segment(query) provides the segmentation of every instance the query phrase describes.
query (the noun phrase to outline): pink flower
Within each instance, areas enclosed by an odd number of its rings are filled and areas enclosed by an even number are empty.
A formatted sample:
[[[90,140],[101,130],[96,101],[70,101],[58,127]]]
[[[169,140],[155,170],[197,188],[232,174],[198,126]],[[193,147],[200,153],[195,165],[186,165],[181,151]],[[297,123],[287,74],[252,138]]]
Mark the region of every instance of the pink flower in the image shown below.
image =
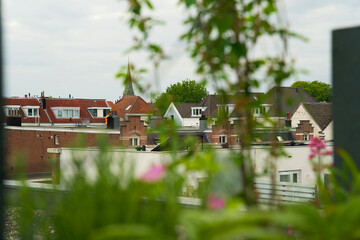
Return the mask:
[[[332,155],[333,153],[333,151],[331,150],[326,150],[326,155]]]
[[[309,159],[310,159],[314,158],[317,154],[312,152],[311,154],[310,152]]]
[[[309,144],[310,148],[309,160],[311,160],[315,157],[318,156],[322,156],[331,155],[334,153],[330,150],[326,149],[326,145],[322,139],[318,137],[315,137],[311,139]]]
[[[165,176],[166,172],[167,166],[163,164],[155,165],[154,164],[141,176],[140,180],[144,182],[152,183],[156,182],[160,180]]]
[[[292,226],[290,225],[288,225],[288,234],[289,236],[293,235],[294,232]]]
[[[207,206],[209,209],[216,210],[222,209],[225,205],[225,200],[221,198],[216,196],[215,194],[211,193],[208,198],[207,202]]]
[[[326,146],[322,139],[318,137],[313,137],[315,138],[311,138],[310,143],[309,142],[310,147],[314,148],[318,150],[325,148]]]

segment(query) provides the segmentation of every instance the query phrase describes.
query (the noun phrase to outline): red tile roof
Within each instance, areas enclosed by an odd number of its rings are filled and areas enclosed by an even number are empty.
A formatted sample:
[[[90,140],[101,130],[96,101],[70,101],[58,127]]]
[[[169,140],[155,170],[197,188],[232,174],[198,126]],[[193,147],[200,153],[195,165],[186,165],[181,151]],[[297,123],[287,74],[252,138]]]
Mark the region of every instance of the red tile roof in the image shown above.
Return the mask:
[[[107,101],[107,103],[111,109],[111,111],[116,111],[117,115],[118,116],[123,118],[124,117],[120,110],[113,102],[109,101]]]
[[[105,123],[105,118],[93,118],[90,113],[89,114],[88,108],[94,107],[109,108],[109,107],[104,99],[97,99],[93,100],[89,99],[57,99],[47,98],[46,101],[46,105],[47,111],[51,119],[54,123],[80,123],[82,118],[83,119],[89,119],[91,124],[92,123]],[[51,109],[55,107],[79,107],[80,109],[80,119],[74,118],[70,120],[70,118],[66,118],[60,119],[55,117],[54,113]]]
[[[105,99],[65,99],[45,98],[46,109],[43,109],[41,104],[42,100],[41,98],[4,98],[4,105],[17,105],[22,107],[27,106],[34,106],[39,108],[40,123],[54,123],[73,124],[80,123],[84,119],[88,119],[92,123],[105,123],[105,117],[93,118],[88,110],[88,108],[110,108]],[[64,118],[60,119],[55,117],[54,113],[51,109],[55,107],[71,107],[80,108],[80,118]],[[21,107],[19,111],[23,123],[35,123],[35,117],[28,117],[27,118]]]
[[[33,117],[27,117],[22,108],[20,107],[29,106],[39,107],[40,124],[41,123],[50,123],[50,120],[47,115],[45,111],[41,107],[40,103],[37,98],[4,98],[4,106],[11,105],[16,105],[20,106],[19,113],[22,118],[22,122],[25,123],[37,123],[34,121],[39,121],[39,118]]]
[[[121,118],[127,114],[145,114],[149,113],[152,109],[151,105],[139,96],[127,96],[123,97],[115,104],[118,110],[119,110],[118,114]]]

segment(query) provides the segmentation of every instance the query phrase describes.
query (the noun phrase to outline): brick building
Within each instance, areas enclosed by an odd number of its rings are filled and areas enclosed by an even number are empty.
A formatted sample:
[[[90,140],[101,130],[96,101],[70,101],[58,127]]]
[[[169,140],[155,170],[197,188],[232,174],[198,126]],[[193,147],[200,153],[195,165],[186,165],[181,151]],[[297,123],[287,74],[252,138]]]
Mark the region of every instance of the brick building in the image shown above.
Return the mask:
[[[4,98],[4,103],[5,119],[2,120],[8,124],[6,125],[27,126],[80,126],[101,127],[105,127],[105,117],[110,112],[111,108],[105,99],[87,99],[65,98],[57,98],[45,97],[43,91],[40,97],[30,97],[26,95],[22,98]]]
[[[318,103],[311,103],[306,102],[299,104],[296,110],[291,117],[291,127],[295,130],[293,134],[294,134],[296,140],[303,141],[308,141],[314,137],[319,137],[327,141],[333,140],[333,127],[332,104],[324,102]]]
[[[121,121],[120,124],[121,128],[120,129],[120,143],[124,146],[136,146],[147,145],[147,127],[144,123],[140,116],[128,116],[127,120]]]
[[[46,175],[50,173],[52,168],[50,158],[51,154],[47,152],[47,148],[56,148],[73,146],[84,147],[98,146],[98,140],[102,137],[106,139],[108,146],[120,146],[120,131],[116,130],[83,128],[68,128],[46,127],[29,127],[5,126],[5,134],[6,144],[5,148],[6,162],[6,172],[9,178],[10,177],[18,172],[16,160],[18,159],[25,162],[26,170],[25,168],[27,174]],[[83,141],[77,141],[81,136],[83,137]]]
[[[51,149],[66,147],[70,147],[79,142],[83,142],[81,147],[90,147],[97,146],[99,137],[104,136],[108,146],[124,147],[146,145],[147,143],[147,121],[151,106],[139,96],[135,96],[132,84],[131,72],[129,67],[125,87],[122,98],[114,104],[104,99],[79,99],[70,97],[68,98],[58,98],[46,97],[43,91],[40,97],[27,95],[22,98],[16,97],[4,99],[4,105],[5,117],[2,122],[6,124],[5,128],[6,140],[6,173],[10,177],[16,174],[18,170],[16,159],[20,159],[25,162],[27,174],[45,175],[50,173],[52,169],[50,158],[52,154],[47,151]],[[83,141],[77,141],[79,136],[83,137]]]

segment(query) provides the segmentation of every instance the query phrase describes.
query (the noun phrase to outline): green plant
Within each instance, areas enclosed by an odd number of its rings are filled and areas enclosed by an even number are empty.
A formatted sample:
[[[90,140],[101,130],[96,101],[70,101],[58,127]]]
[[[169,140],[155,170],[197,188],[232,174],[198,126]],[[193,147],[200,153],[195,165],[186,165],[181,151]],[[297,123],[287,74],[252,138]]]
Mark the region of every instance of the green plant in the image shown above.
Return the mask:
[[[332,89],[330,84],[322,83],[324,82],[314,81],[310,82],[306,81],[297,81],[290,86],[292,87],[299,87],[306,91],[307,92],[313,97],[317,100],[321,102],[323,101],[327,102],[331,102],[332,100]]]
[[[91,178],[83,157],[74,154],[74,176],[63,183],[68,190],[64,193],[56,197],[51,208],[46,208],[57,239],[283,239],[293,238],[302,239],[359,238],[359,232],[356,228],[360,220],[357,208],[359,201],[359,173],[350,163],[348,156],[343,156],[355,181],[350,195],[333,179],[333,189],[330,191],[320,186],[320,205],[304,205],[284,206],[278,209],[261,210],[256,204],[256,194],[253,183],[255,177],[253,161],[249,152],[254,131],[259,124],[253,117],[253,108],[261,106],[261,101],[250,101],[251,90],[259,86],[263,79],[277,86],[294,72],[292,60],[286,57],[287,41],[289,36],[297,36],[275,21],[278,9],[275,0],[206,0],[202,1],[180,0],[179,4],[185,7],[188,15],[185,22],[189,29],[181,37],[187,42],[190,54],[197,64],[197,72],[217,87],[218,93],[227,99],[232,94],[236,112],[241,120],[237,126],[241,151],[230,151],[228,159],[220,159],[211,148],[197,151],[195,138],[182,139],[178,137],[177,128],[173,121],[166,121],[157,129],[162,142],[171,139],[166,147],[171,157],[169,162],[151,167],[147,173],[140,177],[134,175],[134,166],[128,164],[128,159],[110,159],[106,142],[99,142],[100,153],[95,158],[93,172],[95,176]],[[154,9],[150,0],[129,0],[129,26],[138,30],[139,36],[135,40],[132,50],[149,50],[149,57],[157,67],[165,56],[163,49],[149,40],[150,30],[159,22],[150,17],[143,15],[143,8]],[[200,205],[193,210],[180,205],[178,197],[183,191],[183,186],[187,184],[186,177],[194,171],[201,171],[207,177],[196,195],[200,200]],[[281,41],[283,47],[277,56],[254,57],[253,51],[260,39],[273,38]],[[25,187],[23,197],[24,227],[21,236],[25,239],[32,239],[34,234],[29,230],[33,220],[31,213],[34,209],[32,198],[27,195]],[[270,170],[274,168],[276,158],[283,153],[276,143],[270,151],[270,158],[274,161]],[[189,150],[183,153],[177,150],[186,146]],[[224,113],[223,119],[227,122],[228,116]],[[257,75],[262,73],[266,73],[261,78]],[[192,195],[192,189],[186,192]],[[118,77],[126,77],[123,73]],[[44,238],[52,238],[45,234]]]

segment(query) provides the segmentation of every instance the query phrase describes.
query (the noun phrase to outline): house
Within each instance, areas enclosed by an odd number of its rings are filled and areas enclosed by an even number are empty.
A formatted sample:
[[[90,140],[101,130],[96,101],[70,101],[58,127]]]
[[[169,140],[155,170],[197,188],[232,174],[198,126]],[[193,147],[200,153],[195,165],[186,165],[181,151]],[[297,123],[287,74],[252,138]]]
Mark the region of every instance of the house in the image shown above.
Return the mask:
[[[257,119],[258,122],[263,123],[267,127],[272,127],[281,128],[285,127],[285,120],[287,119],[287,115],[290,114],[290,116],[294,113],[300,103],[305,102],[314,103],[319,102],[311,96],[311,95],[301,88],[291,87],[273,87],[264,95],[258,107],[254,108],[253,112],[253,116]],[[276,126],[272,126],[266,122],[265,117],[274,122]]]
[[[93,147],[98,146],[98,141],[100,138],[106,140],[109,146],[121,146],[120,135],[120,131],[115,129],[111,129],[87,127],[86,128],[80,127],[29,126],[4,126],[4,130],[6,138],[5,155],[6,159],[5,166],[6,175],[10,178],[19,173],[19,161],[25,164],[25,173],[31,176],[39,176],[37,177],[51,175],[52,165],[51,153],[46,150],[49,148],[54,148],[74,146],[83,147]],[[79,137],[84,137],[81,145],[77,144]]]
[[[310,148],[305,144],[300,146],[284,146],[282,150],[286,153],[279,156],[274,164],[276,164],[276,168],[273,168],[277,182],[287,182],[309,184],[316,185],[316,174],[313,170],[313,166],[307,157],[310,153]],[[171,152],[165,151],[148,151],[144,152],[130,151],[115,149],[109,149],[108,153],[109,159],[115,162],[118,161],[130,162],[133,164],[124,164],[124,166],[131,166],[136,177],[140,177],[152,164],[169,163],[173,162],[173,156]],[[90,164],[89,161],[94,161],[94,156],[102,151],[96,148],[86,149],[60,148],[62,149],[53,149],[54,155],[57,155],[58,165],[64,178],[71,177],[71,174],[65,174],[72,171],[74,163],[72,157],[72,153],[75,152],[85,157],[82,159],[86,164],[85,173],[90,175],[96,172],[91,169],[95,167],[95,164]],[[254,146],[247,151],[252,160],[257,180],[265,180],[270,181],[272,176],[270,175],[269,162],[272,158],[270,154],[271,146]],[[187,183],[191,185],[196,189],[199,185],[208,176],[202,171],[193,171],[185,176]],[[238,148],[231,151],[227,149],[213,149],[213,158],[221,160],[221,163],[227,162],[228,160],[233,158],[233,154],[241,150]],[[330,154],[322,157],[322,163],[327,164],[333,162],[333,158]],[[226,174],[232,173],[237,168],[231,168],[232,164],[227,165],[222,165]],[[326,180],[328,171],[325,169],[321,177]],[[332,148],[332,143],[327,143],[328,148]]]
[[[217,102],[218,104],[217,96],[215,94],[206,96],[201,102],[195,103],[187,103],[183,102],[177,103],[172,102],[169,106],[167,110],[164,115],[165,118],[172,119],[180,126],[186,128],[199,128],[200,124],[199,120],[201,116],[210,117],[214,114],[217,109]]]
[[[125,86],[122,97],[114,103],[108,102],[109,106],[111,106],[111,110],[117,112],[117,114],[120,118],[120,121],[126,121],[131,116],[139,116],[141,120],[145,123],[148,119],[149,115],[153,109],[151,105],[139,96],[135,95],[133,87],[133,81],[130,70],[130,65],[128,65],[128,69],[127,76],[125,82]]]
[[[108,104],[113,112],[119,117],[120,123],[120,141],[123,146],[138,146],[147,144],[147,126],[149,121],[149,117],[153,108],[149,103],[139,96],[136,96],[133,87],[131,74],[130,70],[130,66],[128,64],[128,69],[127,76],[125,82],[125,86],[122,97],[117,101],[113,103],[109,101]]]
[[[255,130],[259,134],[253,139],[254,143],[262,144],[271,141],[279,141],[285,143],[292,143],[295,139],[289,131],[286,125],[288,121],[287,116],[293,114],[299,104],[303,102],[316,103],[318,102],[309,94],[301,88],[285,87],[274,87],[265,94],[259,93],[251,93],[249,97],[247,95],[245,100],[250,101],[249,104],[253,104],[252,111],[252,116],[258,125]],[[228,113],[228,119],[217,123],[217,118],[218,112],[214,113],[212,117],[215,121],[210,132],[206,132],[213,143],[233,145],[239,144],[241,140],[239,136],[241,129],[239,128],[244,120],[240,113],[239,109],[241,105],[238,101],[229,102],[226,104],[217,104],[219,110],[221,109]]]
[[[333,126],[332,105],[331,103],[319,102],[316,103],[312,102],[306,102],[299,104],[297,108],[291,117],[291,126],[294,130],[293,134],[294,134],[296,140],[307,141],[314,137],[319,137],[327,141],[333,140]]]
[[[66,98],[57,98],[45,97],[43,91],[40,97],[30,97],[26,96],[23,98],[16,97],[8,98],[4,98],[4,103],[5,119],[3,120],[7,125],[26,126],[51,126],[72,127],[77,126],[100,127],[105,127],[105,118],[111,109],[105,99],[88,99]]]
[[[152,109],[151,105],[144,100],[144,99],[139,96],[123,96],[122,98],[114,103],[110,102],[108,102],[109,106],[110,106],[112,111],[116,111],[118,116],[120,117],[120,121],[122,121],[127,120],[129,116],[139,116],[143,121],[147,121],[150,113]]]
[[[141,120],[141,116],[136,116],[129,115],[131,116],[127,116],[126,120],[121,121],[120,124],[120,134],[119,139],[122,146],[138,146],[147,145],[147,126],[143,120]]]
[[[213,94],[210,94],[201,101],[197,103],[171,103],[163,117],[170,118],[175,120],[178,125],[183,127],[198,128],[200,127],[200,118],[203,117],[210,119],[211,118],[216,120],[219,114],[219,110],[223,110],[227,112],[229,116],[232,114],[236,106],[235,100],[236,96],[233,95],[225,96]],[[258,95],[260,95],[263,93],[251,93],[252,98]],[[208,127],[212,127],[211,126],[210,122]]]

